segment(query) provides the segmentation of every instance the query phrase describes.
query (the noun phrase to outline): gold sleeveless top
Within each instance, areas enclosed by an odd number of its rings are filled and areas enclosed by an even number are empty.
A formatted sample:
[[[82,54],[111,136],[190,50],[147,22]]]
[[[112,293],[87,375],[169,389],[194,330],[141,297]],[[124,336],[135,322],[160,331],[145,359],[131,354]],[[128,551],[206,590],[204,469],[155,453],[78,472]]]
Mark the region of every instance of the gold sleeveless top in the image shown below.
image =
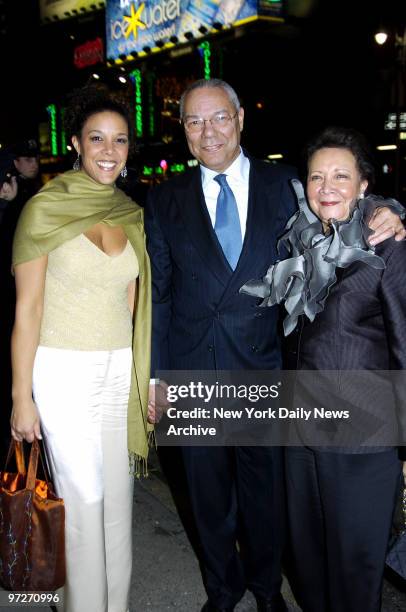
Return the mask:
[[[82,233],[49,253],[45,285],[44,305],[39,344],[48,347],[78,350],[112,350],[132,346],[132,317],[129,309],[127,288],[129,283],[138,277],[139,270],[137,257],[129,241],[122,253],[117,256],[109,256],[101,250]]]

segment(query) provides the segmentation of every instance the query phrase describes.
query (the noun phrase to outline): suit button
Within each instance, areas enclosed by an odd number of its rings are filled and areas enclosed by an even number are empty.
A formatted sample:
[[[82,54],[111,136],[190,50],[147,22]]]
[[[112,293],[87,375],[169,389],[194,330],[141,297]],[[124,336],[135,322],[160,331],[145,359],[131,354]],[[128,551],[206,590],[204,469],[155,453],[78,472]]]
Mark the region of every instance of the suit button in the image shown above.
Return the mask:
[[[211,352],[212,352],[214,348],[213,345],[209,344],[208,346],[208,350]]]
[[[251,351],[256,353],[257,351],[258,353],[259,348],[258,350],[258,346],[254,345],[252,346],[251,347]]]
[[[192,276],[192,280],[197,280],[197,275],[193,273]]]
[[[256,312],[254,316],[257,318],[259,318],[263,316],[263,313],[261,312]]]

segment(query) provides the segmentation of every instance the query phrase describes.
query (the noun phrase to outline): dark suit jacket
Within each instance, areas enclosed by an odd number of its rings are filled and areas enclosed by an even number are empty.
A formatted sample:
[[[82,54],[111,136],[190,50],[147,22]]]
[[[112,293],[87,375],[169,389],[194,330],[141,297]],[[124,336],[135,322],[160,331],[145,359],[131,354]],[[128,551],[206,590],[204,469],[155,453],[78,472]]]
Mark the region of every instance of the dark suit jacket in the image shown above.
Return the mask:
[[[385,270],[377,270],[359,261],[344,269],[337,269],[337,283],[331,288],[324,310],[317,315],[313,323],[303,319],[295,333],[287,339],[288,349],[288,369],[316,370],[313,387],[310,378],[303,379],[298,373],[294,402],[305,403],[336,410],[348,408],[356,419],[354,432],[348,429],[348,438],[345,442],[357,441],[357,429],[359,434],[358,442],[364,445],[363,432],[367,432],[368,444],[381,445],[397,439],[398,423],[403,441],[406,436],[406,373],[401,370],[406,370],[406,243],[390,239],[376,246],[376,254],[382,257],[386,264]],[[310,446],[316,446],[315,440],[310,440],[300,425],[302,441]],[[323,375],[322,370],[335,371],[332,375]],[[386,376],[383,371],[391,371]]]
[[[279,340],[277,332],[278,308],[257,309],[257,298],[239,294],[239,289],[248,279],[263,277],[269,265],[277,259],[277,239],[283,232],[286,222],[296,209],[296,201],[288,180],[296,175],[291,168],[273,165],[250,159],[249,197],[246,232],[238,268],[233,272],[224,256],[212,226],[203,195],[200,168],[161,184],[149,194],[145,218],[148,249],[151,258],[153,286],[153,330],[152,371],[159,369],[210,370],[267,369],[281,367]]]

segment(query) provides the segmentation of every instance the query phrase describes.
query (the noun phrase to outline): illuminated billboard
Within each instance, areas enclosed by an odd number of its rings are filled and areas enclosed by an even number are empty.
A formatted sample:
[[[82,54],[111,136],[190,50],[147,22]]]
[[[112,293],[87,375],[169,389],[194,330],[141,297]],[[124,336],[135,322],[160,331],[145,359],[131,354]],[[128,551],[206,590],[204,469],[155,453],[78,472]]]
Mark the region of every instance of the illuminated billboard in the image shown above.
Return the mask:
[[[102,0],[97,1],[93,0],[40,0],[40,17],[42,21],[51,21],[69,18],[71,17],[98,9],[104,8],[106,1]]]
[[[217,31],[219,26],[234,26],[263,17],[278,20],[282,19],[283,2],[279,0],[107,0],[106,13],[106,25],[107,57],[115,60],[121,56],[128,56],[134,53],[141,55],[145,54],[145,48],[156,50],[166,45],[171,45],[204,36],[213,31]]]

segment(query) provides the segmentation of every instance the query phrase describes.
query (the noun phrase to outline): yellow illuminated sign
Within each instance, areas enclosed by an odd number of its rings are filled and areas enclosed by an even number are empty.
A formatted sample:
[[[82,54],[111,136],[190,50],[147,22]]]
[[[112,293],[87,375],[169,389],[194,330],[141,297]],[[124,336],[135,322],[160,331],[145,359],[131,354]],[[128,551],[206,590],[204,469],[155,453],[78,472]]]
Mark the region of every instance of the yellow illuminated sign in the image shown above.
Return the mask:
[[[128,26],[125,34],[125,38],[129,37],[132,32],[135,40],[137,37],[137,27],[143,30],[146,28],[146,24],[139,19],[145,7],[144,1],[137,10],[134,9],[134,5],[131,5],[131,16],[123,16],[123,20],[127,22]]]

